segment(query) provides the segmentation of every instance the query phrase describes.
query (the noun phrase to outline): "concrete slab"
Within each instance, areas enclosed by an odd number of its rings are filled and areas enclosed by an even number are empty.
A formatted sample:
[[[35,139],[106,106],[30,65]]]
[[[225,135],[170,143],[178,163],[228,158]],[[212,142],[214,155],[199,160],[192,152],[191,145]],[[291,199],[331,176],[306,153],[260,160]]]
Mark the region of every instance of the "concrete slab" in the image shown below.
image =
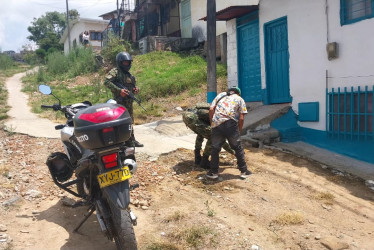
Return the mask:
[[[242,134],[245,134],[247,130],[253,130],[262,125],[266,125],[268,124],[273,120],[279,117],[288,112],[289,108],[291,107],[291,103],[287,103],[283,104],[263,105],[255,105],[252,109],[250,105],[251,104],[247,104],[247,108],[249,109],[247,116],[246,114],[243,126],[243,130]]]

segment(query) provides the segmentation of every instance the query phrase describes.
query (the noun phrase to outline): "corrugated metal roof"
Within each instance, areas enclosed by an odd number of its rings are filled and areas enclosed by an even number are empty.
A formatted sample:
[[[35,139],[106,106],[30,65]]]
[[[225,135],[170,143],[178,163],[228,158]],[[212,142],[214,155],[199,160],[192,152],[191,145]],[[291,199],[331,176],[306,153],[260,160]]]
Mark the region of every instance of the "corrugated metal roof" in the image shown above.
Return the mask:
[[[258,10],[258,5],[247,5],[243,6],[231,6],[217,12],[216,13],[216,21],[226,21],[230,20],[234,18],[237,18],[254,11]],[[198,20],[202,20],[206,21],[208,17],[204,17]]]

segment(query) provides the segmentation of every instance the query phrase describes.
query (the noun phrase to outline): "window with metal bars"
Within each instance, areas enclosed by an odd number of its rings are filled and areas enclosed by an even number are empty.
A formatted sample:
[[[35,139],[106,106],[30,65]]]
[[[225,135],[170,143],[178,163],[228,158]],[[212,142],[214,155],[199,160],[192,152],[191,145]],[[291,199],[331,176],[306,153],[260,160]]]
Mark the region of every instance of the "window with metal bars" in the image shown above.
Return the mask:
[[[90,32],[90,40],[94,40],[101,41],[102,39],[102,34],[101,32],[91,31]]]
[[[335,92],[334,87],[331,92],[327,92],[327,118],[326,123],[327,131],[330,135],[340,137],[338,138],[365,140],[374,140],[374,104],[373,100],[374,92],[374,85],[372,90],[369,90],[367,86],[366,86],[364,91],[361,91],[360,86],[356,92],[352,86],[349,92],[346,87],[342,92],[339,87],[337,92]]]
[[[353,23],[366,19],[374,17],[374,0],[341,0],[341,25],[344,25]]]

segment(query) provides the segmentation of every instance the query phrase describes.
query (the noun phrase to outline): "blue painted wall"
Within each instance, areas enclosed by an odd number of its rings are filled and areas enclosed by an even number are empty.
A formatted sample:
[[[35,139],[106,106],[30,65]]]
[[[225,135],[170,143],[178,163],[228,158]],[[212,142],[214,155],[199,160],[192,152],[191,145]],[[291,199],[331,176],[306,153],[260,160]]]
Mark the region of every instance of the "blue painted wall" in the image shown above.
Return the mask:
[[[325,131],[316,130],[305,128],[300,127],[297,123],[297,115],[291,109],[288,113],[278,119],[274,120],[271,124],[272,128],[278,129],[281,135],[281,141],[287,143],[299,141],[302,141],[321,148],[356,159],[374,164],[374,142],[371,140],[364,141],[352,140],[347,140],[335,138],[330,137]]]

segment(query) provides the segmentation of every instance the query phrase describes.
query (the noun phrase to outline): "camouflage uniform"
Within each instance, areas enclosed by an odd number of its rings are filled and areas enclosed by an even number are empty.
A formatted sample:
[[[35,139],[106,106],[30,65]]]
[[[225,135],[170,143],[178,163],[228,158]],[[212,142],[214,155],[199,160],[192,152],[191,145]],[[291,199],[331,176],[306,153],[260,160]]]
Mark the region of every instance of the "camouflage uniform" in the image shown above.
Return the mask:
[[[121,89],[125,88],[129,90],[130,92],[134,94],[133,89],[136,85],[136,80],[134,76],[133,76],[128,72],[122,72],[124,71],[117,69],[119,68],[112,68],[107,75],[105,80],[104,85],[110,89],[113,95],[113,99],[119,104],[125,106],[129,113],[132,119],[132,120],[134,124],[133,109],[133,99],[128,96],[124,97],[120,96],[121,90]],[[135,140],[134,135],[134,131],[132,130],[131,136],[130,140],[134,141]],[[120,87],[115,84],[118,83],[124,87]]]
[[[195,145],[195,150],[198,150],[200,152],[204,138],[207,139],[206,145],[203,154],[203,158],[209,158],[211,151],[211,141],[210,137],[211,135],[211,131],[209,115],[209,104],[205,103],[199,103],[192,109],[187,109],[187,111],[183,113],[183,120],[187,127],[197,134]],[[228,152],[234,155],[234,152],[226,141],[222,147]]]

